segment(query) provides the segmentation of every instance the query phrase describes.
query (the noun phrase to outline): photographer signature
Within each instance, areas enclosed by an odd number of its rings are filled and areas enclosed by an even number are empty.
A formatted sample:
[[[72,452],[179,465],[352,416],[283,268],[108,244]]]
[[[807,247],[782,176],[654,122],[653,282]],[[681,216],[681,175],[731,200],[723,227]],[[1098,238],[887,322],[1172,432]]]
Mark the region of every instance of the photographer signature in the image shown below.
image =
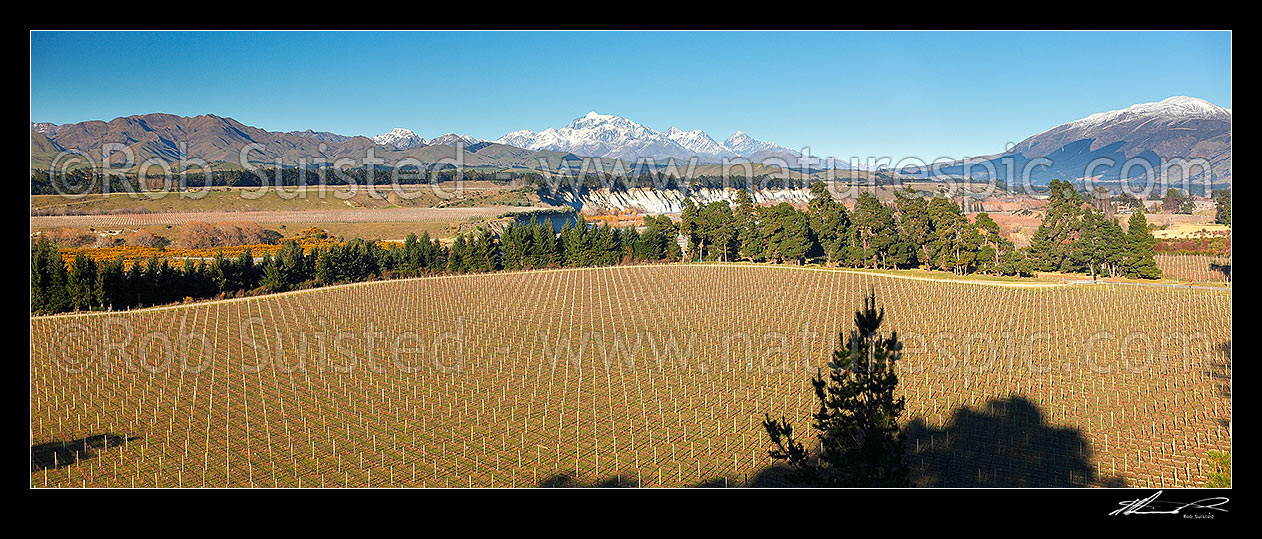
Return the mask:
[[[1173,515],[1178,514],[1185,509],[1197,509],[1227,512],[1225,508],[1219,507],[1230,500],[1225,497],[1213,497],[1185,503],[1164,501],[1157,500],[1163,491],[1157,491],[1147,498],[1118,502],[1121,507],[1108,514],[1112,515],[1153,514],[1160,514]]]

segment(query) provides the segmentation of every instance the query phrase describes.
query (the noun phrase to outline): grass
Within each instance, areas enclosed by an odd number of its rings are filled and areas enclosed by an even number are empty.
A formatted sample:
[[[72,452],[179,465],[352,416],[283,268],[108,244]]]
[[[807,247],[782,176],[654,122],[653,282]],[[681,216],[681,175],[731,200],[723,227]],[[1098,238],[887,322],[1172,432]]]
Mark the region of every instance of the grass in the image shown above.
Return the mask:
[[[488,183],[471,181],[464,184],[462,193],[457,193],[455,184],[441,184],[436,190],[426,186],[403,186],[400,195],[391,193],[390,187],[383,187],[381,196],[371,196],[363,187],[352,193],[340,187],[298,189],[294,188],[271,189],[258,196],[253,188],[218,188],[179,193],[166,193],[154,198],[142,194],[120,193],[89,195],[81,197],[64,197],[60,195],[31,195],[32,214],[63,211],[70,214],[236,211],[307,210],[353,210],[361,208],[377,209],[401,207],[405,208],[489,206],[531,206],[539,203],[538,197],[530,189],[505,189]]]
[[[1209,475],[1209,479],[1205,486],[1211,488],[1231,488],[1231,456],[1229,452],[1211,451],[1208,454],[1209,459],[1212,464],[1214,471]]]

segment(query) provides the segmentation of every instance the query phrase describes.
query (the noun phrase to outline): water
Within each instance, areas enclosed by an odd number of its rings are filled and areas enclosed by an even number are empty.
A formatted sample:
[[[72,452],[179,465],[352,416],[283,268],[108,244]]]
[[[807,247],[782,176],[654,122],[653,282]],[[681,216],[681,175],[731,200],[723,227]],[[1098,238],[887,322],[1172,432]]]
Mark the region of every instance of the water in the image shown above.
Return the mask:
[[[514,226],[528,226],[533,217],[539,224],[551,223],[554,231],[559,232],[566,224],[573,225],[577,223],[577,213],[565,210],[549,211],[544,210],[515,215],[513,222]]]

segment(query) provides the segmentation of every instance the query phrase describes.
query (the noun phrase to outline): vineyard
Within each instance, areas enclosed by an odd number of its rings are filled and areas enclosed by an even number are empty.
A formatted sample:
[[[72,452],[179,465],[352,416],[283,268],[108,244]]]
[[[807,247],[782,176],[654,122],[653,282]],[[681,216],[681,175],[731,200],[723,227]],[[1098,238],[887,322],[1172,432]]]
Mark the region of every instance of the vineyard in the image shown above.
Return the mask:
[[[1157,254],[1154,258],[1164,277],[1172,278],[1182,281],[1207,282],[1223,282],[1229,280],[1231,269],[1231,256],[1219,256],[1186,254]]]
[[[840,328],[849,331],[854,310],[870,288],[887,311],[883,330],[896,330],[905,346],[899,389],[906,398],[907,454],[916,484],[928,486],[1199,486],[1213,470],[1208,451],[1230,451],[1230,292],[1118,286],[1026,287],[903,279],[869,273],[750,265],[652,265],[436,277],[338,286],[260,297],[137,311],[31,318],[31,484],[36,487],[251,486],[531,486],[569,483],[650,486],[747,486],[773,483],[763,415],[785,416],[804,429],[816,405],[807,379],[827,361]]]

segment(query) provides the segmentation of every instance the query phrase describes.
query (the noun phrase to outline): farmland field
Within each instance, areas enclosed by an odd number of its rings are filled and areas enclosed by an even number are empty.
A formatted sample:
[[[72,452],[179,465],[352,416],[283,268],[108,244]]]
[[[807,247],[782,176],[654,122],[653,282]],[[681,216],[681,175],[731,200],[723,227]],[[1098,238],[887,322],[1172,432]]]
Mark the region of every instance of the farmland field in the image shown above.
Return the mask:
[[[750,265],[657,265],[452,276],[359,284],[245,299],[137,311],[31,318],[31,486],[526,486],[575,483],[661,486],[773,484],[763,413],[791,418],[804,431],[815,405],[808,378],[826,363],[840,328],[849,331],[854,310],[870,289],[887,312],[883,330],[897,330],[906,348],[899,369],[908,458],[915,484],[930,486],[1199,486],[1207,479],[1209,450],[1231,450],[1231,292],[1126,286],[1025,286],[904,279],[872,273]]]
[[[30,200],[33,215],[100,215],[115,214],[246,211],[301,211],[308,210],[331,211],[365,209],[445,207],[450,206],[531,206],[539,204],[538,196],[530,189],[512,188],[479,181],[467,181],[458,185],[453,183],[431,186],[380,186],[371,191],[365,187],[327,186],[272,188],[264,190],[256,188],[220,188],[134,193],[124,192],[82,195],[31,195]]]
[[[181,225],[193,222],[244,221],[286,224],[320,222],[364,223],[414,221],[447,221],[494,217],[512,212],[511,209],[500,207],[455,207],[451,208],[408,208],[386,209],[265,211],[149,213],[98,215],[30,216],[31,228],[72,227],[92,226],[108,228],[115,227],[134,227],[150,225]]]

